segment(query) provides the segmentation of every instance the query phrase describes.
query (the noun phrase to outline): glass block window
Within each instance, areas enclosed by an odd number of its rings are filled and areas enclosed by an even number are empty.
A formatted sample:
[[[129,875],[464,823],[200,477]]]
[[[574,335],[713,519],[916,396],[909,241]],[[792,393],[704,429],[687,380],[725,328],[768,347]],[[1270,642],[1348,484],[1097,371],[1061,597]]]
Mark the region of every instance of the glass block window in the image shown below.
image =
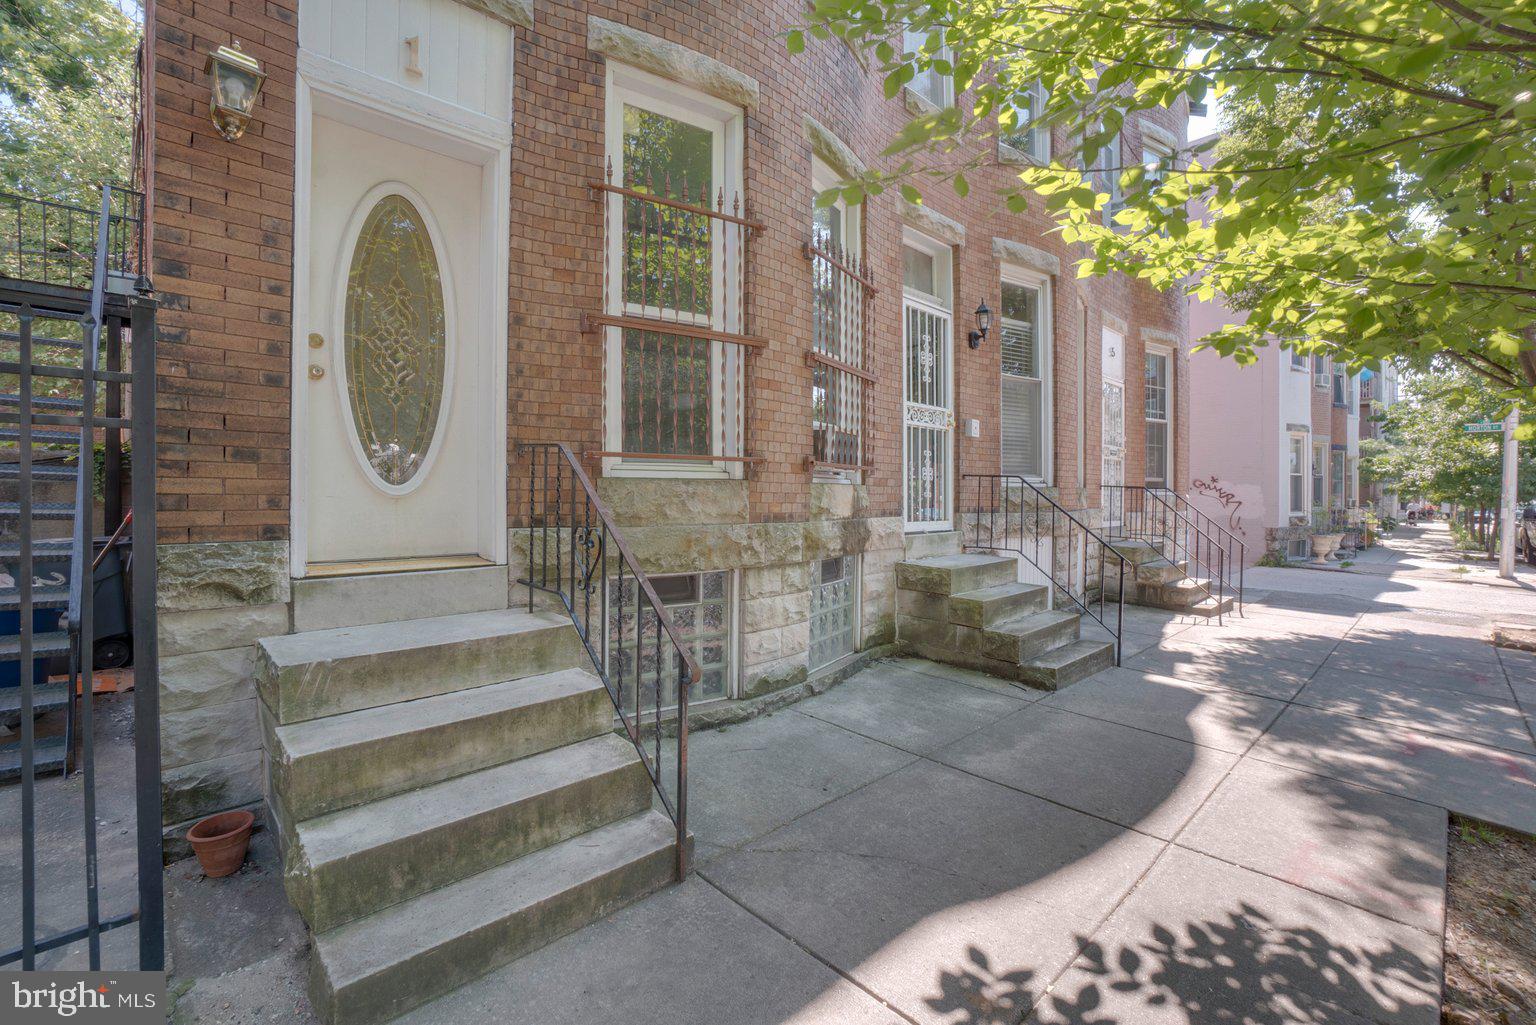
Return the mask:
[[[812,669],[826,665],[856,650],[857,642],[857,565],[855,555],[822,560],[814,568],[811,595],[809,662]]]
[[[690,703],[728,697],[731,674],[732,587],[730,570],[699,573],[651,576],[652,585],[670,617],[678,635],[702,669],[702,678],[689,693]],[[657,620],[648,603],[639,603],[636,582],[627,575],[621,584],[611,579],[608,629],[611,673],[626,711],[634,709],[637,678],[641,691],[640,709],[654,708],[658,669]],[[666,707],[676,706],[680,662],[664,633],[660,645],[662,699]]]

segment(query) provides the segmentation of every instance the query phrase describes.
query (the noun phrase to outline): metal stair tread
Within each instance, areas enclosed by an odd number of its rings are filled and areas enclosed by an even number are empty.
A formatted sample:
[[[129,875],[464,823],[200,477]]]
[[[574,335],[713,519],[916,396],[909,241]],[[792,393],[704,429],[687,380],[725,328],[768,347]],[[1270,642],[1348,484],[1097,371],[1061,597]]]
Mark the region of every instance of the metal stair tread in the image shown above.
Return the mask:
[[[32,604],[34,609],[42,609],[61,608],[67,605],[69,597],[68,587],[62,586],[34,586],[32,593]],[[18,591],[14,587],[0,590],[0,609],[18,609],[20,604],[20,596]]]
[[[63,631],[34,633],[33,638],[32,654],[34,658],[39,657],[66,654],[69,649],[69,635]],[[0,661],[14,661],[20,658],[20,636],[0,637]]]
[[[34,465],[31,470],[31,477],[36,480],[63,481],[74,481],[78,476],[77,469],[73,467],[53,465]],[[0,479],[20,480],[20,466],[18,462],[0,462]]]
[[[31,507],[31,519],[73,519],[75,515],[75,507],[73,503],[42,502],[32,502]],[[0,501],[0,516],[20,516],[22,511],[19,501]]]
[[[372,707],[275,727],[283,751],[294,760],[340,747],[360,746],[436,727],[603,688],[602,680],[584,669],[574,668],[528,677]]]
[[[67,681],[33,685],[33,711],[47,711],[65,707],[68,703],[69,690]],[[20,687],[7,687],[0,690],[0,714],[12,715],[20,713],[21,700]]]
[[[313,937],[314,952],[335,991],[401,965],[448,942],[510,918],[621,867],[674,848],[677,839],[675,827],[663,813],[652,810],[601,827],[415,897]]]
[[[78,446],[80,442],[80,434],[69,431],[56,431],[40,429],[34,429],[31,433],[31,440],[33,444],[44,444],[66,446]],[[21,433],[17,426],[0,427],[0,440],[19,442]]]
[[[33,395],[30,400],[35,409],[76,410],[83,410],[83,400],[75,398]],[[21,396],[14,393],[0,393],[0,406],[19,407],[21,403]]]
[[[34,746],[34,775],[62,771],[65,764],[65,747],[62,735],[36,739]],[[0,745],[0,782],[21,779],[21,757],[20,740]]]
[[[33,558],[54,561],[61,559],[68,559],[72,556],[73,540],[66,538],[57,539],[38,539],[33,541]],[[9,540],[0,543],[0,559],[19,559],[21,554],[19,541]]]
[[[279,666],[303,665],[315,662],[337,662],[353,657],[387,654],[391,652],[439,647],[453,643],[555,628],[571,628],[570,618],[544,612],[529,613],[511,609],[500,609],[490,611],[312,631],[266,638],[260,641],[267,657]]]
[[[611,733],[470,773],[376,801],[326,814],[297,824],[298,842],[310,867],[346,859],[366,850],[427,833],[499,807],[508,806],[586,779],[638,764],[640,758],[632,742]]]

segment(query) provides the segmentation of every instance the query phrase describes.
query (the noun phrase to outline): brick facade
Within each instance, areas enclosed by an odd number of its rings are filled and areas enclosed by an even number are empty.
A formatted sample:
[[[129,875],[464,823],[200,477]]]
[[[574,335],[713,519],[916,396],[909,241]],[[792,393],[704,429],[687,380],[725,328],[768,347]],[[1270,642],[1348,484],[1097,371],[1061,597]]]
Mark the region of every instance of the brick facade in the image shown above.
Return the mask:
[[[753,214],[766,225],[748,263],[749,320],[770,345],[753,359],[748,386],[748,446],[763,461],[750,480],[750,518],[757,522],[799,521],[809,515],[810,375],[803,358],[810,332],[810,275],[802,253],[813,195],[804,117],[811,113],[870,164],[908,115],[840,42],[816,42],[798,59],[785,54],[780,29],[803,17],[803,6],[783,0],[762,6],[650,3],[537,4],[533,30],[516,30],[514,143],[512,156],[508,430],[512,453],[520,440],[563,440],[579,450],[601,447],[601,342],[577,331],[577,316],[601,307],[602,216],[587,187],[603,168],[604,60],[587,49],[587,15],[606,17],[691,48],[757,79],[762,107],[746,118],[745,183]],[[155,284],[161,293],[161,541],[281,540],[288,536],[289,437],[296,9],[290,2],[162,0],[157,9]],[[1184,336],[1184,301],[1119,278],[1077,280],[1071,268],[1080,253],[1059,243],[1041,211],[1005,213],[994,189],[1014,172],[999,164],[972,175],[968,198],[931,185],[927,203],[968,231],[954,263],[956,421],[981,420],[981,438],[955,437],[958,472],[997,469],[999,348],[995,334],[976,352],[963,343],[978,302],[999,308],[999,264],[990,244],[995,235],[1044,249],[1063,262],[1054,283],[1054,483],[1069,506],[1093,506],[1099,475],[1099,337],[1106,316],[1126,324],[1127,483],[1143,479],[1143,328]],[[866,204],[865,254],[880,290],[873,305],[871,366],[886,370],[874,393],[868,446],[875,468],[867,479],[870,515],[895,516],[901,512],[900,357],[900,219],[894,194]],[[234,144],[219,139],[206,118],[205,53],[236,38],[270,73],[252,127]],[[1175,467],[1180,491],[1187,485],[1187,356],[1176,356]],[[1139,159],[1142,140],[1133,124],[1123,134],[1127,161]],[[1183,109],[1157,115],[1182,140]],[[519,506],[515,464],[508,495],[514,524]]]

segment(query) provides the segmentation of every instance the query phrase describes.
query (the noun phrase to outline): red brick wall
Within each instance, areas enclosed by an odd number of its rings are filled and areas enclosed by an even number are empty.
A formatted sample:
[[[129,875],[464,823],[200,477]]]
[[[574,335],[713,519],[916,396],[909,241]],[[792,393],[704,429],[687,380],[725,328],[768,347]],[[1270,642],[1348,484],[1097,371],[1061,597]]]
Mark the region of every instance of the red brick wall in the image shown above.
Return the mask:
[[[750,330],[769,339],[749,369],[748,445],[763,462],[750,486],[754,520],[804,519],[809,500],[810,372],[803,361],[811,329],[810,275],[802,253],[812,200],[811,151],[802,123],[809,112],[871,163],[907,115],[839,42],[813,42],[804,57],[786,55],[781,30],[805,15],[797,0],[754,5],[701,5],[661,0],[579,3],[540,1],[533,30],[516,31],[509,325],[509,499],[514,523],[520,508],[516,442],[563,439],[579,450],[601,448],[601,341],[577,331],[578,315],[601,308],[602,216],[587,187],[603,168],[604,61],[586,50],[588,13],[626,23],[709,55],[758,79],[762,107],[746,118],[745,181],[752,212],[767,227],[752,247],[748,268]],[[162,1],[159,16],[156,287],[162,291],[162,539],[168,541],[286,537],[295,20],[293,3]],[[1007,214],[995,191],[1014,172],[996,165],[973,175],[967,199],[930,185],[928,205],[965,225],[969,234],[955,261],[956,418],[982,420],[982,438],[955,437],[959,472],[997,470],[1000,357],[995,335],[976,352],[964,344],[977,304],[1000,307],[1000,270],[990,242],[995,234],[1056,254],[1064,265],[1054,284],[1054,463],[1064,499],[1082,505],[1077,489],[1079,351],[1084,348],[1082,306],[1087,310],[1084,480],[1092,497],[1099,481],[1100,331],[1106,313],[1126,322],[1127,481],[1142,480],[1142,327],[1184,335],[1185,301],[1118,278],[1077,281],[1072,264],[1081,253],[1057,242],[1042,211]],[[901,227],[894,194],[872,199],[864,217],[865,254],[879,290],[873,306],[871,364],[882,376],[872,401],[870,493],[875,516],[901,512]],[[203,54],[233,37],[271,73],[251,130],[236,144],[220,141],[207,122]],[[1177,473],[1187,480],[1187,360],[1177,366]],[[1182,139],[1183,111],[1156,115]],[[1141,154],[1139,132],[1126,128],[1125,153]]]
[[[158,314],[159,522],[161,542],[276,539],[288,536],[290,347],[294,133],[294,78],[297,16],[295,0],[160,0],[156,8],[155,240],[152,269],[162,308]],[[269,72],[251,129],[237,142],[225,142],[209,123],[206,53],[233,40]]]

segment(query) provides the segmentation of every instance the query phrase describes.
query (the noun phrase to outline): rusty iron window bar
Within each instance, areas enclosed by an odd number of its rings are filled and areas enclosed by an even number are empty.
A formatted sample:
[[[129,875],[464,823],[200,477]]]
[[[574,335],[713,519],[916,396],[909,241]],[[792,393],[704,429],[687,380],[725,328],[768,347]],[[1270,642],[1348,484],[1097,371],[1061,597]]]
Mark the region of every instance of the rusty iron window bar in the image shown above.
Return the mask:
[[[746,415],[751,353],[768,343],[747,331],[745,268],[748,235],[764,227],[751,217],[738,192],[727,198],[726,188],[688,182],[686,175],[647,176],[643,182],[615,183],[611,158],[603,181],[588,184],[603,209],[605,247],[603,312],[582,314],[581,331],[617,339],[617,349],[607,348],[608,360],[617,359],[618,445],[590,455],[644,461],[754,465],[762,461],[748,455]]]
[[[812,473],[857,473],[869,470],[864,434],[869,418],[869,395],[878,379],[867,367],[869,351],[867,340],[870,298],[876,291],[871,277],[857,255],[831,238],[813,236],[801,248],[811,266],[813,305],[813,338],[804,359],[812,374],[812,453],[805,459],[805,468]]]

